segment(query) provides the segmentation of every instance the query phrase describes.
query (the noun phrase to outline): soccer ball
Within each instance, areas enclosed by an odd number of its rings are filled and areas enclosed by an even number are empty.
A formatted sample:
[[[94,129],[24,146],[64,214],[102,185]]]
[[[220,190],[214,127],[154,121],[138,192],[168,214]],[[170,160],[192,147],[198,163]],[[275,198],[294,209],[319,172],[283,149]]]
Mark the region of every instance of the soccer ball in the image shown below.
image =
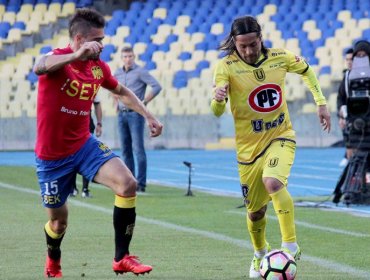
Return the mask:
[[[280,250],[274,250],[263,256],[265,257],[261,260],[260,269],[260,273],[262,278],[268,280],[291,280],[295,279],[296,274],[297,270],[297,266],[295,261],[293,257],[288,253]]]

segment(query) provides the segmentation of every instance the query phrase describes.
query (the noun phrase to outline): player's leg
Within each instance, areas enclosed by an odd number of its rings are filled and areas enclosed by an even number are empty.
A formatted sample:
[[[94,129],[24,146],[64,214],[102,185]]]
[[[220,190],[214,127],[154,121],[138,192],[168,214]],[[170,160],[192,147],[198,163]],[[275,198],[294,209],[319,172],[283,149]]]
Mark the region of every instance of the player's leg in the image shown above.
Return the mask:
[[[89,179],[83,176],[82,177],[82,183],[83,183],[81,196],[84,198],[88,198],[92,197],[90,193],[89,186]]]
[[[132,148],[132,144],[131,133],[128,121],[129,121],[128,116],[133,113],[125,112],[120,112],[118,116],[118,126],[120,138],[122,156],[122,160],[123,160],[125,164],[132,173],[135,174],[135,167],[133,153]]]
[[[129,114],[130,121],[129,119],[129,125],[131,133],[133,153],[137,163],[137,173],[136,177],[138,185],[137,191],[145,192],[146,187],[147,165],[147,160],[144,143],[144,136],[145,120],[139,113],[133,112]]]
[[[44,275],[48,278],[57,278],[62,277],[61,264],[61,252],[60,247],[67,227],[68,215],[68,210],[66,204],[58,208],[48,208],[46,209],[49,219],[49,220],[44,227],[45,237],[46,235],[47,253]]]
[[[82,175],[96,182],[104,185],[112,189],[115,194],[115,198],[113,216],[113,221],[115,233],[115,257],[113,263],[113,270],[118,273],[131,272],[136,274],[140,274],[151,271],[152,267],[141,264],[136,257],[130,256],[129,247],[132,237],[134,229],[136,217],[136,190],[137,184],[135,179],[131,172],[125,165],[122,160],[118,157],[106,146],[94,137],[91,137],[81,150],[79,171]]]
[[[263,180],[265,187],[271,198],[274,209],[278,219],[282,238],[282,248],[288,249],[294,257],[299,258],[300,252],[296,239],[296,233],[294,219],[294,204],[291,196],[287,189],[287,181],[290,174],[290,170],[294,160],[295,152],[295,143],[290,141],[276,141],[269,148],[265,156],[265,165],[263,175]]]
[[[262,180],[262,172],[260,160],[257,160],[254,164],[246,165],[239,164],[239,174],[242,186],[242,190],[247,210],[247,216],[246,218],[248,230],[254,250],[254,255],[250,266],[249,275],[250,278],[260,278],[259,269],[259,265],[264,255],[268,252],[270,248],[265,236],[266,230],[266,217],[265,213],[267,208],[267,204],[270,198],[267,192],[265,191]]]
[[[70,196],[74,197],[77,196],[79,191],[78,191],[76,179],[77,179],[77,174],[75,174],[75,178],[73,182],[73,188],[72,186]]]
[[[135,256],[130,256],[129,247],[132,237],[134,229],[136,216],[136,190],[137,184],[134,177],[130,171],[119,158],[113,158],[106,162],[99,170],[94,179],[94,181],[105,185],[111,188],[115,194],[115,199],[113,217],[113,221],[115,233],[115,248],[116,246],[115,257],[113,263],[113,269],[117,274],[120,273],[131,272],[137,274],[143,274],[152,270],[151,266],[141,264]]]
[[[37,172],[41,193],[42,201],[48,215],[49,221],[44,225],[44,230],[46,238],[47,252],[45,267],[44,273],[45,277],[53,277],[57,278],[62,277],[61,264],[61,253],[60,246],[66,230],[68,221],[68,210],[65,203],[71,191],[72,186],[74,185],[76,176],[71,167],[67,162],[61,163],[61,161],[44,161],[37,158]]]

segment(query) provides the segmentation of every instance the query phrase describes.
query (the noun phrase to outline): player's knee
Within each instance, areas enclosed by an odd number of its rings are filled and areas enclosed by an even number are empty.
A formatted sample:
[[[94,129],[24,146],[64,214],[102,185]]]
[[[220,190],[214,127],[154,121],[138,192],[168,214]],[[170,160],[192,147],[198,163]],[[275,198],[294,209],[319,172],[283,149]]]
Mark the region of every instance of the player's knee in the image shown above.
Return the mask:
[[[248,212],[248,216],[251,221],[254,222],[258,221],[264,218],[266,212],[267,206],[262,207],[260,210],[259,210],[255,212]]]
[[[268,193],[271,194],[276,192],[280,190],[284,185],[278,180],[274,178],[266,177],[264,179],[263,177],[263,182]]]
[[[136,192],[137,184],[137,183],[136,179],[132,176],[130,176],[130,177],[122,179],[119,185],[119,187],[116,194],[120,196],[127,197],[134,196]]]
[[[53,232],[55,232],[57,234],[61,234],[65,232],[67,228],[68,225],[67,220],[61,219],[55,219],[50,222],[50,226]]]

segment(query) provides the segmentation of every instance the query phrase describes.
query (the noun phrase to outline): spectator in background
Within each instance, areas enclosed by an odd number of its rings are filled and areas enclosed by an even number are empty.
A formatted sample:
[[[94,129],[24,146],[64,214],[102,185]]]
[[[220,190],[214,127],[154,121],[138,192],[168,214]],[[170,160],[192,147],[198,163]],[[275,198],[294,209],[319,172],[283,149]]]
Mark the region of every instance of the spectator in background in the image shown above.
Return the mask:
[[[348,94],[347,93],[346,86],[350,71],[352,70],[352,64],[351,62],[350,68],[346,71],[338,90],[337,103],[338,114],[340,121],[341,119],[344,127],[346,127],[347,107],[347,98]],[[353,53],[352,57],[353,57],[352,61],[356,57],[363,57],[367,56],[370,60],[370,42],[365,40],[361,40],[356,42],[353,48]],[[354,152],[353,147],[346,146],[346,152],[347,160],[350,160]],[[345,138],[346,137],[347,133],[344,133]]]
[[[263,43],[261,27],[255,18],[247,16],[234,19],[229,35],[221,45],[220,49],[226,52],[226,56],[217,63],[215,68],[213,97],[211,108],[216,117],[222,115],[225,111],[226,103],[230,100],[231,111],[234,117],[238,167],[241,185],[247,209],[247,225],[255,253],[249,271],[249,278],[260,278],[259,266],[263,256],[271,249],[265,238],[267,204],[271,200],[279,222],[282,239],[281,248],[290,253],[295,259],[299,259],[301,252],[297,243],[294,219],[294,206],[292,198],[287,189],[287,182],[294,159],[296,146],[295,135],[290,119],[287,104],[283,90],[287,71],[301,75],[313,95],[317,108],[319,119],[324,130],[330,131],[331,124],[330,117],[326,105],[326,101],[314,72],[304,59],[284,49],[266,48]]]
[[[56,49],[43,56],[35,63],[34,70],[39,77],[37,104],[37,136],[35,153],[38,180],[43,204],[46,209],[48,220],[44,227],[47,251],[44,274],[45,278],[62,278],[60,247],[68,225],[68,211],[67,200],[75,180],[76,172],[95,182],[109,187],[115,195],[113,214],[113,224],[115,236],[115,255],[112,261],[112,269],[117,274],[129,272],[136,274],[143,274],[151,271],[152,267],[141,263],[136,256],[130,255],[129,248],[134,231],[136,216],[136,190],[137,182],[132,174],[119,157],[112,152],[109,148],[90,133],[89,129],[90,113],[94,97],[101,86],[109,90],[121,98],[129,108],[140,113],[146,120],[152,137],[160,136],[163,126],[147,109],[133,92],[118,82],[112,75],[109,66],[99,58],[103,48],[105,20],[101,14],[94,10],[85,8],[76,10],[69,22],[69,33],[70,41],[67,47]]]
[[[145,192],[146,188],[147,172],[147,161],[144,143],[144,128],[145,120],[141,115],[129,108],[117,98],[115,97],[116,103],[115,105],[118,113],[118,127],[120,135],[122,154],[122,158],[126,165],[135,176],[138,182],[137,191],[141,192]],[[162,88],[158,81],[144,68],[135,63],[135,55],[131,47],[126,46],[122,48],[121,55],[123,63],[123,67],[116,70],[114,75],[118,81],[131,90],[142,101],[145,106],[154,98],[159,94]],[[151,87],[151,91],[146,94],[147,85]],[[135,172],[135,160],[137,168]]]
[[[344,140],[346,137],[346,132],[345,128],[346,122],[339,112],[340,108],[343,104],[343,100],[338,93],[337,100],[337,107],[339,122],[339,126],[342,130],[343,138]],[[346,75],[346,72],[351,70],[352,66],[353,56],[353,52],[354,52],[353,48],[350,48],[346,50],[345,55],[345,60],[346,68],[344,71],[344,75]],[[346,149],[344,157],[339,164],[340,167],[345,167],[348,163],[348,153],[347,149]]]
[[[91,111],[90,112],[90,124],[89,128],[92,135],[95,132],[96,137],[100,137],[102,133],[102,109],[100,99],[98,95],[96,95],[93,102],[95,115],[97,122],[95,126]],[[82,175],[82,180],[83,184],[82,188],[82,192],[81,194],[82,198],[90,198],[92,197],[89,189],[89,179],[83,176]],[[76,183],[73,188],[73,192],[70,195],[74,197],[79,193]]]

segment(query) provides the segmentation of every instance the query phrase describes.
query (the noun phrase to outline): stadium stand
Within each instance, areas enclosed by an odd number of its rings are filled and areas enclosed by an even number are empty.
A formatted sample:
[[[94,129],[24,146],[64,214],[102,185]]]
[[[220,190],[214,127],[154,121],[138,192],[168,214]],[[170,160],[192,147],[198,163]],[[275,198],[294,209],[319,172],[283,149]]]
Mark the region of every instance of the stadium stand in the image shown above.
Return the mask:
[[[370,2],[358,0],[349,1],[341,0],[227,0],[223,1],[209,0],[149,0],[147,1],[128,1],[130,7],[126,10],[118,6],[105,16],[107,20],[105,47],[100,57],[109,64],[113,72],[120,64],[120,49],[127,44],[132,45],[138,57],[138,62],[151,71],[160,81],[164,88],[163,92],[149,104],[149,108],[159,116],[172,115],[209,115],[210,90],[212,83],[212,70],[216,61],[222,56],[216,49],[228,32],[233,18],[247,13],[257,17],[263,28],[263,37],[267,46],[286,48],[306,58],[316,71],[329,102],[330,109],[335,112],[335,93],[343,71],[343,51],[359,39],[370,39]],[[37,87],[37,77],[32,71],[32,66],[37,56],[48,52],[52,48],[65,46],[68,42],[67,28],[68,16],[72,15],[76,8],[93,6],[101,1],[85,0],[24,0],[14,1],[0,0],[0,61],[1,97],[0,118],[18,117],[23,115],[35,117],[35,99]],[[299,77],[295,75],[289,75],[286,85],[286,97],[289,103],[299,103],[297,113],[311,113],[313,109],[311,105],[305,104],[312,101]],[[100,94],[107,103],[103,107],[105,116],[115,116],[115,110],[111,107],[112,101],[108,94]]]

